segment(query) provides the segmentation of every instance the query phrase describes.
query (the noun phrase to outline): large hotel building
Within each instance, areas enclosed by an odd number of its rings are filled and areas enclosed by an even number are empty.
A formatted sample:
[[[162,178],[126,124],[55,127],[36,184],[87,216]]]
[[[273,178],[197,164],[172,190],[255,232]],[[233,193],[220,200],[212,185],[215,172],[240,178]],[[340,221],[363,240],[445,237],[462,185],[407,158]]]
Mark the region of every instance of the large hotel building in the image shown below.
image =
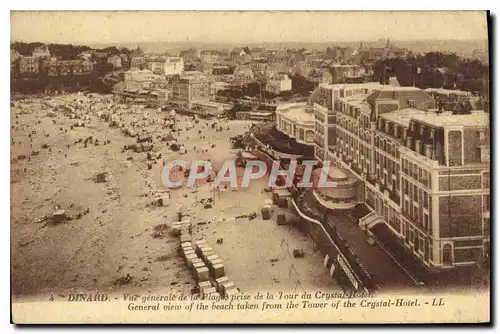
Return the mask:
[[[372,212],[360,220],[359,225],[370,233],[382,224],[405,250],[428,269],[435,270],[478,264],[488,259],[490,248],[490,160],[489,114],[481,110],[473,110],[466,114],[437,110],[434,98],[426,92],[415,87],[383,86],[377,83],[358,84],[321,84],[311,96],[314,112],[314,153],[317,160],[326,161],[344,171],[346,175],[354,175],[361,185],[357,192],[360,196],[350,196],[353,200],[365,203]],[[315,194],[322,204],[328,206],[329,198],[316,189]]]

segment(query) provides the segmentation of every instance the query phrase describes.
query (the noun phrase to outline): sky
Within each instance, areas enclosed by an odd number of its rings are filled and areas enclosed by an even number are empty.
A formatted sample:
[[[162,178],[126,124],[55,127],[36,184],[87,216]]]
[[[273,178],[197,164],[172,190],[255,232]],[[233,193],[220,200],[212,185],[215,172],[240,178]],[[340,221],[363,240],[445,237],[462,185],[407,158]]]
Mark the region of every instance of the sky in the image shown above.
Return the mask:
[[[11,11],[11,41],[84,44],[105,43],[164,42],[181,42],[185,41],[214,43],[295,42],[315,42],[370,41],[388,38],[392,40],[423,40],[427,39],[458,40],[487,39],[487,25],[485,12],[327,12],[268,12],[264,11],[244,12],[203,12],[187,11],[183,12],[153,11],[136,12],[128,11],[87,12],[65,11],[56,12],[40,11],[15,12]]]

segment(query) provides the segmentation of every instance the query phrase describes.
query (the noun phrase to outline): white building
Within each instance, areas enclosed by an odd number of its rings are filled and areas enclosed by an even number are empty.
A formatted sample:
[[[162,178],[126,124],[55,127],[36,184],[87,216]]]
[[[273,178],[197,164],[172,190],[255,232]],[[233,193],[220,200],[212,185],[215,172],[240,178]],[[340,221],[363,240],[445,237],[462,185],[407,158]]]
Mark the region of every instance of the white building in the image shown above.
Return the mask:
[[[314,145],[314,135],[315,117],[313,108],[304,103],[291,103],[287,104],[279,105],[276,110],[276,121],[277,129],[292,138],[293,138],[299,143],[307,145]]]
[[[150,70],[129,70],[124,73],[125,89],[141,89],[150,88],[151,82],[157,78]]]
[[[165,62],[164,69],[164,74],[168,76],[171,75],[181,75],[184,69],[184,63],[183,58],[177,57],[168,57]]]
[[[285,91],[290,91],[292,88],[292,81],[287,74],[284,74],[281,73],[270,76],[266,84],[266,91],[267,91],[274,94],[278,94]]]
[[[122,66],[122,60],[120,56],[118,56],[114,55],[116,56],[111,56],[107,58],[107,63],[111,64],[115,68],[121,68]]]
[[[32,57],[39,58],[46,57],[50,57],[51,55],[49,50],[47,46],[45,45],[41,45],[43,46],[37,47],[35,48],[32,53]]]

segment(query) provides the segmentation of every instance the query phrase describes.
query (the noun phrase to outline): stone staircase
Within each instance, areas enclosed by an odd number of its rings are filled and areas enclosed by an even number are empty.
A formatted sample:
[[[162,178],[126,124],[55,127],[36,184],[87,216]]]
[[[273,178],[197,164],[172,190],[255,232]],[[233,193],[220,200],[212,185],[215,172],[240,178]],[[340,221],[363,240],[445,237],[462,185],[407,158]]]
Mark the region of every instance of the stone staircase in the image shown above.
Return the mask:
[[[359,220],[359,227],[363,230],[368,230],[374,226],[378,223],[380,223],[384,222],[385,218],[377,213],[378,212],[373,211],[367,215],[360,219]]]

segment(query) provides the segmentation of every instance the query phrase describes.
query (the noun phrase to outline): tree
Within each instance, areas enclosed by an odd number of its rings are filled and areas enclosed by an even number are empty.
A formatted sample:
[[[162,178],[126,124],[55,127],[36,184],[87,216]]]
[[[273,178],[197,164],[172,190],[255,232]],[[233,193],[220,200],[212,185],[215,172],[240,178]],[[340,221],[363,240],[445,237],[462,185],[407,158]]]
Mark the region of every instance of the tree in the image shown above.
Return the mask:
[[[489,74],[489,69],[487,65],[476,59],[466,59],[461,57],[454,53],[430,52],[423,55],[412,55],[405,58],[382,59],[377,61],[373,66],[374,74],[372,79],[377,81],[382,82],[385,76],[385,83],[388,84],[388,77],[392,75],[396,76],[401,85],[405,86],[409,86],[413,84],[413,76],[415,76],[415,82],[416,86],[423,89],[431,87],[435,88],[460,89],[472,92],[479,92],[480,95],[487,96],[488,92]],[[416,74],[416,68],[420,68],[420,73]]]

